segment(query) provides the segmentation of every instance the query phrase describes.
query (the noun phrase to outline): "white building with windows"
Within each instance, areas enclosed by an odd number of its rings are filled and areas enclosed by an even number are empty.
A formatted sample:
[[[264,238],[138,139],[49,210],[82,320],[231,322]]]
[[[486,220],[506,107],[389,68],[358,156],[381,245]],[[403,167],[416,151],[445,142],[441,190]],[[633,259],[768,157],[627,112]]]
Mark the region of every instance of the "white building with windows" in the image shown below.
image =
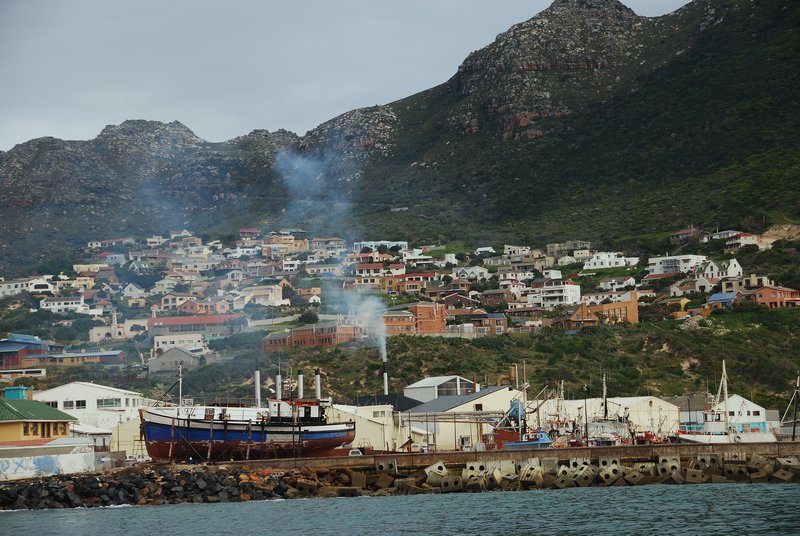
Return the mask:
[[[584,270],[603,269],[619,267],[636,266],[639,261],[639,257],[626,257],[620,252],[596,252],[589,260],[585,262],[583,268]]]
[[[140,393],[92,383],[75,381],[53,388],[33,393],[34,399],[45,403],[77,418],[79,423],[106,429],[112,429],[125,422],[138,418],[138,407],[152,405],[152,400],[144,398]]]
[[[196,355],[203,355],[208,351],[208,347],[202,333],[183,333],[180,332],[167,335],[157,335],[153,337],[153,344],[151,358],[158,356],[172,348],[179,348]]]
[[[708,259],[702,255],[680,255],[674,256],[653,257],[648,259],[648,272],[652,275],[657,275],[669,273],[689,273],[695,270],[699,265]]]
[[[531,289],[527,296],[527,301],[530,306],[543,308],[547,310],[551,310],[556,307],[562,305],[566,306],[576,304],[581,302],[581,290],[579,285],[564,283],[557,279],[556,281],[545,284],[545,286]]]

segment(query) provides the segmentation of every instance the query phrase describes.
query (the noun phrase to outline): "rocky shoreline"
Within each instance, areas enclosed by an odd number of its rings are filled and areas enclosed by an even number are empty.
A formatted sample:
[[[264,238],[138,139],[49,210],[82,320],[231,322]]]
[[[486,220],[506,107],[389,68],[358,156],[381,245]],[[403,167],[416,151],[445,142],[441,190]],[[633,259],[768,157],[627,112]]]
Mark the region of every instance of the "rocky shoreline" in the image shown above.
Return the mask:
[[[305,467],[277,472],[269,468],[254,468],[244,465],[169,465],[149,464],[118,469],[100,474],[65,475],[0,483],[0,510],[83,508],[125,505],[157,505],[187,503],[212,503],[319,497],[366,496],[385,496],[430,493],[505,491],[528,489],[558,489],[593,486],[626,486],[661,483],[680,484],[735,482],[742,483],[800,483],[800,462],[796,457],[769,459],[754,454],[748,457],[720,457],[712,454],[684,461],[667,457],[655,461],[625,465],[612,458],[603,458],[593,461],[576,457],[560,464],[556,458],[532,458],[524,462],[504,461],[466,464],[462,467],[448,468],[441,462],[422,469],[401,471],[394,460],[383,460],[368,470]]]

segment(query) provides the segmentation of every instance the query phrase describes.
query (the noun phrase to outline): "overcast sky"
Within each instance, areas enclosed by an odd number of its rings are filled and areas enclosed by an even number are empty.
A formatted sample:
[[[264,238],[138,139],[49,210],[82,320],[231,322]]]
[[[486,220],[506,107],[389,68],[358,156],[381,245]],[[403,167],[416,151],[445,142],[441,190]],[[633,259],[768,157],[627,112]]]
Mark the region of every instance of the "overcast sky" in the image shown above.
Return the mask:
[[[402,0],[394,2],[375,0],[167,0],[0,0],[0,63],[4,72],[0,86],[0,151],[35,137],[52,136],[64,139],[92,139],[108,124],[118,124],[126,119],[179,120],[207,141],[221,141],[259,129],[288,129],[300,134],[337,115],[355,108],[391,102],[447,81],[467,54],[485,46],[513,24],[527,20],[550,4],[549,0]],[[687,0],[622,0],[639,15],[655,16],[674,11]]]

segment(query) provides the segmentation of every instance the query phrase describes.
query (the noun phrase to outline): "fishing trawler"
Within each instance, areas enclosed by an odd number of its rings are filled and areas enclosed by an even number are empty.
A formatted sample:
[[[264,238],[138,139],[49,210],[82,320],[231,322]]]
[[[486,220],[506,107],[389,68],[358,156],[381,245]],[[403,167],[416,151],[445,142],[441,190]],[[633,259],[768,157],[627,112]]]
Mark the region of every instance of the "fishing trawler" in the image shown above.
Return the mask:
[[[709,396],[708,407],[702,412],[703,422],[696,426],[682,427],[678,436],[681,441],[706,444],[749,443],[771,443],[777,441],[775,434],[767,428],[764,409],[754,405],[749,401],[738,395],[729,396],[728,391],[726,365],[723,359],[721,380],[716,396]]]
[[[355,422],[327,423],[325,408],[330,406],[330,402],[317,398],[313,400],[282,400],[279,392],[277,398],[260,403],[260,390],[256,389],[256,407],[236,407],[220,405],[185,405],[181,392],[178,406],[140,407],[141,431],[148,454],[153,460],[188,461],[223,461],[324,455],[329,451],[350,443],[355,439]],[[256,374],[256,385],[260,385],[260,378]]]

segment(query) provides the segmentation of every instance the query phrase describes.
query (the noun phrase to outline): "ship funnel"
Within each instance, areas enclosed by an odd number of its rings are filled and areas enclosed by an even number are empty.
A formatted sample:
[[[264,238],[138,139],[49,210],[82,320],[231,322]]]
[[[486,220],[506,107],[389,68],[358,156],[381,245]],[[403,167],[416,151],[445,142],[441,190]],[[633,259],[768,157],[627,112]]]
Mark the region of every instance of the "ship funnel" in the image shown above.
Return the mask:
[[[320,369],[318,368],[316,369],[315,370],[315,395],[317,400],[320,400],[322,398],[321,393],[321,384]]]
[[[389,392],[388,391],[388,375],[387,364],[385,360],[382,364],[383,372],[383,393],[388,396]]]
[[[303,371],[298,371],[297,380],[298,387],[297,388],[297,398],[301,400],[304,398],[304,376],[302,372]]]
[[[255,393],[256,405],[257,408],[261,408],[261,382],[260,371],[256,370],[254,374]]]
[[[276,399],[278,400],[282,400],[282,377],[280,373],[279,372],[276,376],[276,387],[275,385],[276,393]]]

